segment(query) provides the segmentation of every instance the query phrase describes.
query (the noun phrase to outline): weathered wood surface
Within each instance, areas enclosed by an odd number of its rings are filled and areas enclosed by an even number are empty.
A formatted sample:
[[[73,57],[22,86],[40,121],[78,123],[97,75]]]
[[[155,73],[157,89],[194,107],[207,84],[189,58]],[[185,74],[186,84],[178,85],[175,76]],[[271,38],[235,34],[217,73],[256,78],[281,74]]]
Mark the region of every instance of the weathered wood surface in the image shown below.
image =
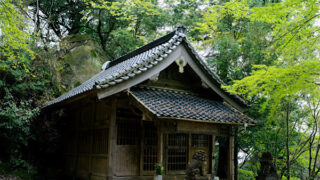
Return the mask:
[[[228,148],[228,159],[227,157],[228,161],[227,176],[228,180],[234,180],[234,139],[232,135],[231,136],[232,130],[230,127],[230,132]]]
[[[213,176],[216,172],[215,171],[215,157],[216,159],[215,154],[215,145],[216,141],[215,142],[216,138],[216,137],[213,133],[212,137],[211,146],[211,173]]]
[[[111,113],[110,116],[109,132],[109,136],[108,153],[108,168],[107,173],[108,177],[113,176],[114,174],[113,162],[116,154],[116,152],[114,148],[116,144],[116,135],[117,131],[116,126],[116,117],[117,99],[115,98],[112,99]]]
[[[177,121],[177,131],[182,132],[198,133],[203,134],[214,134],[218,135],[219,133],[219,126],[215,124],[206,123],[196,122],[181,121]]]
[[[71,124],[69,128],[74,128],[69,133],[67,142],[78,142],[76,143],[67,143],[66,160],[65,167],[67,174],[74,175],[82,178],[101,179],[119,177],[136,177],[132,179],[148,179],[148,176],[138,176],[141,175],[149,175],[155,173],[143,171],[143,128],[138,136],[139,142],[135,145],[117,145],[117,121],[127,120],[131,121],[135,121],[139,123],[141,129],[143,126],[143,122],[147,122],[150,116],[143,116],[143,112],[123,94],[120,96],[115,96],[114,98],[102,101],[91,100],[87,100],[77,105],[70,109],[72,116],[69,117]],[[190,161],[192,153],[197,150],[203,150],[210,158],[214,147],[214,137],[220,135],[226,136],[230,135],[229,125],[222,129],[220,125],[210,123],[194,122],[165,119],[167,120],[157,119],[152,119],[149,123],[154,123],[157,127],[158,137],[157,154],[158,162],[166,166],[167,162],[167,155],[165,154],[167,146],[165,139],[167,133],[186,133],[188,136],[188,160]],[[94,153],[95,149],[101,148],[96,142],[94,133],[107,127],[108,141],[106,145],[108,149],[105,153],[99,154]],[[191,138],[192,134],[205,134],[212,137],[209,141],[210,146],[206,147],[193,147],[191,144]],[[214,161],[208,158],[205,168],[205,174],[211,174],[214,170]],[[184,176],[175,176],[178,174],[185,174],[185,170],[166,172],[166,174],[172,174],[172,176],[167,176],[163,179],[178,179]],[[228,179],[232,177],[233,167],[231,162],[233,158],[231,151],[227,153],[228,155]],[[120,109],[127,109],[123,116],[117,117],[116,111]],[[232,151],[232,146],[228,149]],[[228,139],[233,142],[231,137]]]
[[[109,100],[105,100],[96,102],[95,100],[90,98],[73,104],[68,110],[68,118],[67,127],[64,140],[65,148],[65,173],[70,176],[75,176],[83,178],[87,178],[91,176],[93,180],[96,177],[106,177],[108,170],[108,154],[107,154],[109,130],[109,122],[111,114],[111,104]]]

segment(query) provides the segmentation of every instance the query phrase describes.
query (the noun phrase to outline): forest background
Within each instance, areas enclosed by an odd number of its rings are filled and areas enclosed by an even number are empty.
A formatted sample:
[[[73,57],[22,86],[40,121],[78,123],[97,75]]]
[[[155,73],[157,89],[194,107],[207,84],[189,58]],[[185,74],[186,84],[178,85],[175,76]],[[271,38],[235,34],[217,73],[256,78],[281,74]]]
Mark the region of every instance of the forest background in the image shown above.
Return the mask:
[[[259,157],[263,151],[269,151],[273,156],[280,177],[288,179],[318,179],[320,169],[320,150],[319,121],[320,103],[319,74],[320,70],[319,51],[320,30],[319,11],[319,0],[203,0],[116,0],[112,1],[92,0],[0,0],[0,174],[14,174],[25,179],[40,179],[49,175],[57,176],[58,171],[49,173],[48,169],[59,169],[60,164],[46,159],[59,152],[59,127],[62,122],[52,122],[39,118],[41,106],[48,101],[79,85],[93,75],[100,71],[101,65],[143,45],[183,25],[187,27],[187,36],[201,54],[213,71],[217,73],[225,83],[224,89],[240,95],[250,104],[248,115],[257,120],[258,124],[254,127],[241,128],[235,129],[236,141],[235,175],[240,179],[254,179],[260,167]]]

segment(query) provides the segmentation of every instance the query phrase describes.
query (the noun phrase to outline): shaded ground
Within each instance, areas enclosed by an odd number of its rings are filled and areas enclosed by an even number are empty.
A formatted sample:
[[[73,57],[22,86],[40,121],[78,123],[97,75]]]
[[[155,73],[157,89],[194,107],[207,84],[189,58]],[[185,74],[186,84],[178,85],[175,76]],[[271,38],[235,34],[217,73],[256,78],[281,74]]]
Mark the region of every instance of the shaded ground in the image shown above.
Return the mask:
[[[0,175],[0,180],[24,180],[19,177],[11,175],[4,175],[6,176]]]

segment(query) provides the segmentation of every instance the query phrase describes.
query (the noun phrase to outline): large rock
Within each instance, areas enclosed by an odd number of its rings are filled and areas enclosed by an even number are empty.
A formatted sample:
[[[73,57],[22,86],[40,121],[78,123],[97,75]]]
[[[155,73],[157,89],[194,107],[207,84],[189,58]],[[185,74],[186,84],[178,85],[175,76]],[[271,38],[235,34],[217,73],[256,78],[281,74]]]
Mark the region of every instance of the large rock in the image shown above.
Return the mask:
[[[78,36],[76,37],[68,38],[64,40],[60,43],[61,51],[64,51],[64,55],[60,58],[59,62],[60,66],[59,72],[60,80],[68,89],[74,88],[74,87],[78,86],[93,76],[101,71],[101,67],[106,59],[100,55],[102,54],[97,45],[89,38]]]

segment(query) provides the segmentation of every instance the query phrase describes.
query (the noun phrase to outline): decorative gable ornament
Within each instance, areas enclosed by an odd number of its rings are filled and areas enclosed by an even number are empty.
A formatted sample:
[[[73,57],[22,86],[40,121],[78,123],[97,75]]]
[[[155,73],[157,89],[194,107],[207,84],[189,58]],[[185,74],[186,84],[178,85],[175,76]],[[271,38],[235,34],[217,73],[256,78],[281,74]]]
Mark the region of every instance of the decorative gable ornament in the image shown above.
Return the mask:
[[[182,73],[184,72],[184,68],[187,64],[187,62],[182,58],[184,57],[182,57],[178,59],[177,58],[176,63],[179,67],[179,72]]]

